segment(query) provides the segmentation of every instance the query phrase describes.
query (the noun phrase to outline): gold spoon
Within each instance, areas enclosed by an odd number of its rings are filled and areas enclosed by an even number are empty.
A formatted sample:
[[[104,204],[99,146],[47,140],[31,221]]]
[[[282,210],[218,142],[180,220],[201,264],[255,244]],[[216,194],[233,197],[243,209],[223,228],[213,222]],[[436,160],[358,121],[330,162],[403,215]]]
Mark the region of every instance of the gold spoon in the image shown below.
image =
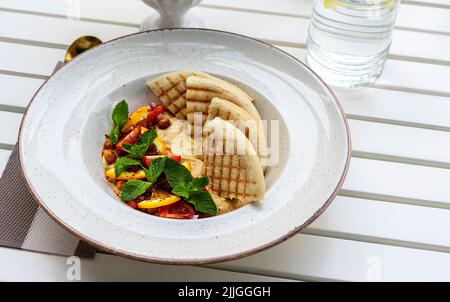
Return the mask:
[[[78,55],[87,50],[103,43],[101,40],[93,36],[84,36],[77,38],[69,47],[65,56],[64,63],[66,63],[70,61]]]

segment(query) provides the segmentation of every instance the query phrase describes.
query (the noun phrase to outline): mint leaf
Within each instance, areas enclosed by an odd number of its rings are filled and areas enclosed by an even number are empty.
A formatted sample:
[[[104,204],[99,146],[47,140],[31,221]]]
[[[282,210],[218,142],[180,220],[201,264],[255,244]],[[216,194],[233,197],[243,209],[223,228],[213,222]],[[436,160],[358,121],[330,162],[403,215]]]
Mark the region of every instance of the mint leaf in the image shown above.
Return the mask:
[[[122,149],[128,153],[133,157],[135,158],[139,158],[138,154],[135,152],[135,148],[134,150],[133,147],[135,145],[132,145],[127,143],[123,143],[122,145]]]
[[[187,183],[193,180],[190,172],[186,167],[182,165],[177,161],[167,157],[165,165],[164,172],[169,183],[173,188],[175,187],[180,183],[188,184]]]
[[[128,106],[127,101],[123,100],[117,104],[113,110],[112,115],[112,119],[114,124],[114,128],[110,131],[109,136],[110,139],[113,144],[116,144],[118,141],[120,130],[124,123],[127,121],[128,117]]]
[[[194,191],[202,191],[209,183],[209,178],[206,176],[200,176],[202,177],[198,177],[192,180],[191,185],[191,190]]]
[[[210,194],[202,190],[209,184],[209,178],[205,176],[198,177],[194,179],[188,169],[177,161],[167,157],[165,160],[164,172],[167,179],[172,188],[172,193],[181,197],[194,206],[197,211],[213,215],[217,214],[217,208]]]
[[[208,192],[200,191],[196,192],[192,192],[189,198],[185,200],[190,203],[194,206],[196,210],[200,212],[205,213],[212,215],[215,215],[217,212],[217,208],[211,196]]]
[[[143,181],[141,180],[129,180],[124,184],[120,197],[122,201],[125,201],[132,200],[145,193],[152,185],[152,183]]]
[[[128,144],[124,144],[122,145],[122,149],[126,151],[128,153],[133,157],[139,159],[143,156],[144,156],[150,146],[153,142],[156,137],[157,137],[157,133],[155,129],[152,129],[142,134],[138,142],[137,143],[132,145]]]
[[[144,132],[141,136],[138,142],[138,144],[143,145],[147,145],[147,148],[152,144],[154,140],[157,136],[157,133],[155,129],[151,129],[151,130]]]
[[[117,143],[119,138],[120,130],[119,126],[114,127],[111,131],[110,130],[109,137],[110,139],[112,144],[116,144]]]
[[[155,183],[164,170],[166,159],[168,157],[158,157],[152,160],[149,168],[146,172],[146,174],[148,181]]]
[[[172,193],[179,196],[183,197],[185,199],[189,198],[190,194],[188,186],[185,183],[181,182],[180,182],[172,189]]]
[[[115,172],[116,177],[120,175],[121,173],[125,171],[131,166],[140,166],[141,164],[142,163],[138,160],[127,157],[121,157],[115,162],[114,166]]]
[[[115,126],[121,128],[128,118],[128,106],[127,101],[123,100],[117,104],[113,110],[112,114],[112,118]]]

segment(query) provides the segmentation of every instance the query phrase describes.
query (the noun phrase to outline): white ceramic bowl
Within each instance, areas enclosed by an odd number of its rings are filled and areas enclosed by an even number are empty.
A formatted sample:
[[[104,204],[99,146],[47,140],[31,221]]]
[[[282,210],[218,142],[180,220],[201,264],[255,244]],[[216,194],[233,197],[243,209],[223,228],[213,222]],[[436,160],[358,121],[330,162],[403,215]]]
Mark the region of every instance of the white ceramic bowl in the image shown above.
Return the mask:
[[[27,111],[22,124],[19,141],[20,155],[24,175],[34,195],[47,212],[68,230],[101,249],[137,259],[155,262],[187,264],[216,262],[238,258],[267,248],[293,235],[310,223],[329,205],[341,186],[349,164],[350,144],[349,131],[345,116],[336,98],[329,88],[305,65],[277,48],[250,38],[230,33],[209,30],[175,29],[145,32],[116,39],[81,55],[50,78],[37,93]],[[144,86],[145,80],[169,71],[188,69],[199,70],[233,81],[255,97],[257,108],[264,119],[280,121],[280,162],[266,171],[267,189],[264,200],[223,215],[197,220],[178,220],[161,218],[142,213],[124,205],[112,192],[104,177],[100,157],[104,136],[111,128],[111,114],[114,104],[121,99],[126,99],[133,109],[155,98]]]

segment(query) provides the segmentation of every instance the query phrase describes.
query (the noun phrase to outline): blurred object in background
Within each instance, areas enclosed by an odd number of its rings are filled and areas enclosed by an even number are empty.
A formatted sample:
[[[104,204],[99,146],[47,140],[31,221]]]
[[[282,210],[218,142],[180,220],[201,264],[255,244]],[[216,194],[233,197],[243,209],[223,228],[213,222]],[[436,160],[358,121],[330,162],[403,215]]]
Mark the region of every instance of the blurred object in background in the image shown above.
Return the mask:
[[[153,14],[146,18],[141,25],[140,30],[142,31],[165,28],[204,28],[205,25],[202,19],[187,11],[201,2],[201,0],[141,0],[147,5],[155,9],[158,13]]]
[[[381,75],[392,39],[392,33],[399,4],[399,0],[314,0],[313,9],[307,42],[307,64],[329,84],[342,87],[354,87],[367,85],[373,82]]]

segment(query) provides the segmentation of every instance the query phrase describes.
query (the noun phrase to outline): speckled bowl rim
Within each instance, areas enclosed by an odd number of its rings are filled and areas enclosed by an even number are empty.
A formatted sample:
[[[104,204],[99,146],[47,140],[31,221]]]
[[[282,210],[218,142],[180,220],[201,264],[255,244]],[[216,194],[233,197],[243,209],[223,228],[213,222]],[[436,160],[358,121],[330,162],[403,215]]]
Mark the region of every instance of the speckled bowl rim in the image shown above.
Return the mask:
[[[351,138],[350,129],[347,118],[342,106],[333,90],[308,66],[290,54],[266,42],[254,38],[239,34],[225,31],[210,29],[188,28],[170,28],[145,31],[122,36],[108,41],[96,47],[101,47],[105,44],[132,36],[142,35],[153,32],[180,31],[198,31],[215,32],[235,36],[253,41],[261,44],[285,55],[291,59],[296,63],[301,65],[316,78],[319,82],[331,95],[341,114],[346,129],[347,147],[347,152],[345,166],[337,184],[333,192],[327,200],[307,221],[278,238],[260,246],[238,253],[225,256],[210,258],[185,260],[166,258],[155,258],[138,255],[111,247],[99,242],[86,237],[73,228],[69,226],[48,208],[34,189],[32,184],[26,175],[23,164],[21,141],[23,130],[23,126],[30,106],[39,92],[53,76],[53,74],[48,77],[32,97],[23,116],[20,126],[18,141],[18,147],[21,173],[26,182],[29,190],[35,199],[48,215],[62,227],[70,233],[101,251],[116,255],[123,256],[131,259],[160,264],[177,264],[182,265],[205,264],[215,263],[233,260],[252,255],[267,249],[281,243],[290,238],[304,229],[320,216],[328,207],[335,198],[342,186],[348,172],[351,158]],[[77,57],[75,59],[65,64],[62,68],[77,61]],[[81,55],[91,52],[91,48]]]

